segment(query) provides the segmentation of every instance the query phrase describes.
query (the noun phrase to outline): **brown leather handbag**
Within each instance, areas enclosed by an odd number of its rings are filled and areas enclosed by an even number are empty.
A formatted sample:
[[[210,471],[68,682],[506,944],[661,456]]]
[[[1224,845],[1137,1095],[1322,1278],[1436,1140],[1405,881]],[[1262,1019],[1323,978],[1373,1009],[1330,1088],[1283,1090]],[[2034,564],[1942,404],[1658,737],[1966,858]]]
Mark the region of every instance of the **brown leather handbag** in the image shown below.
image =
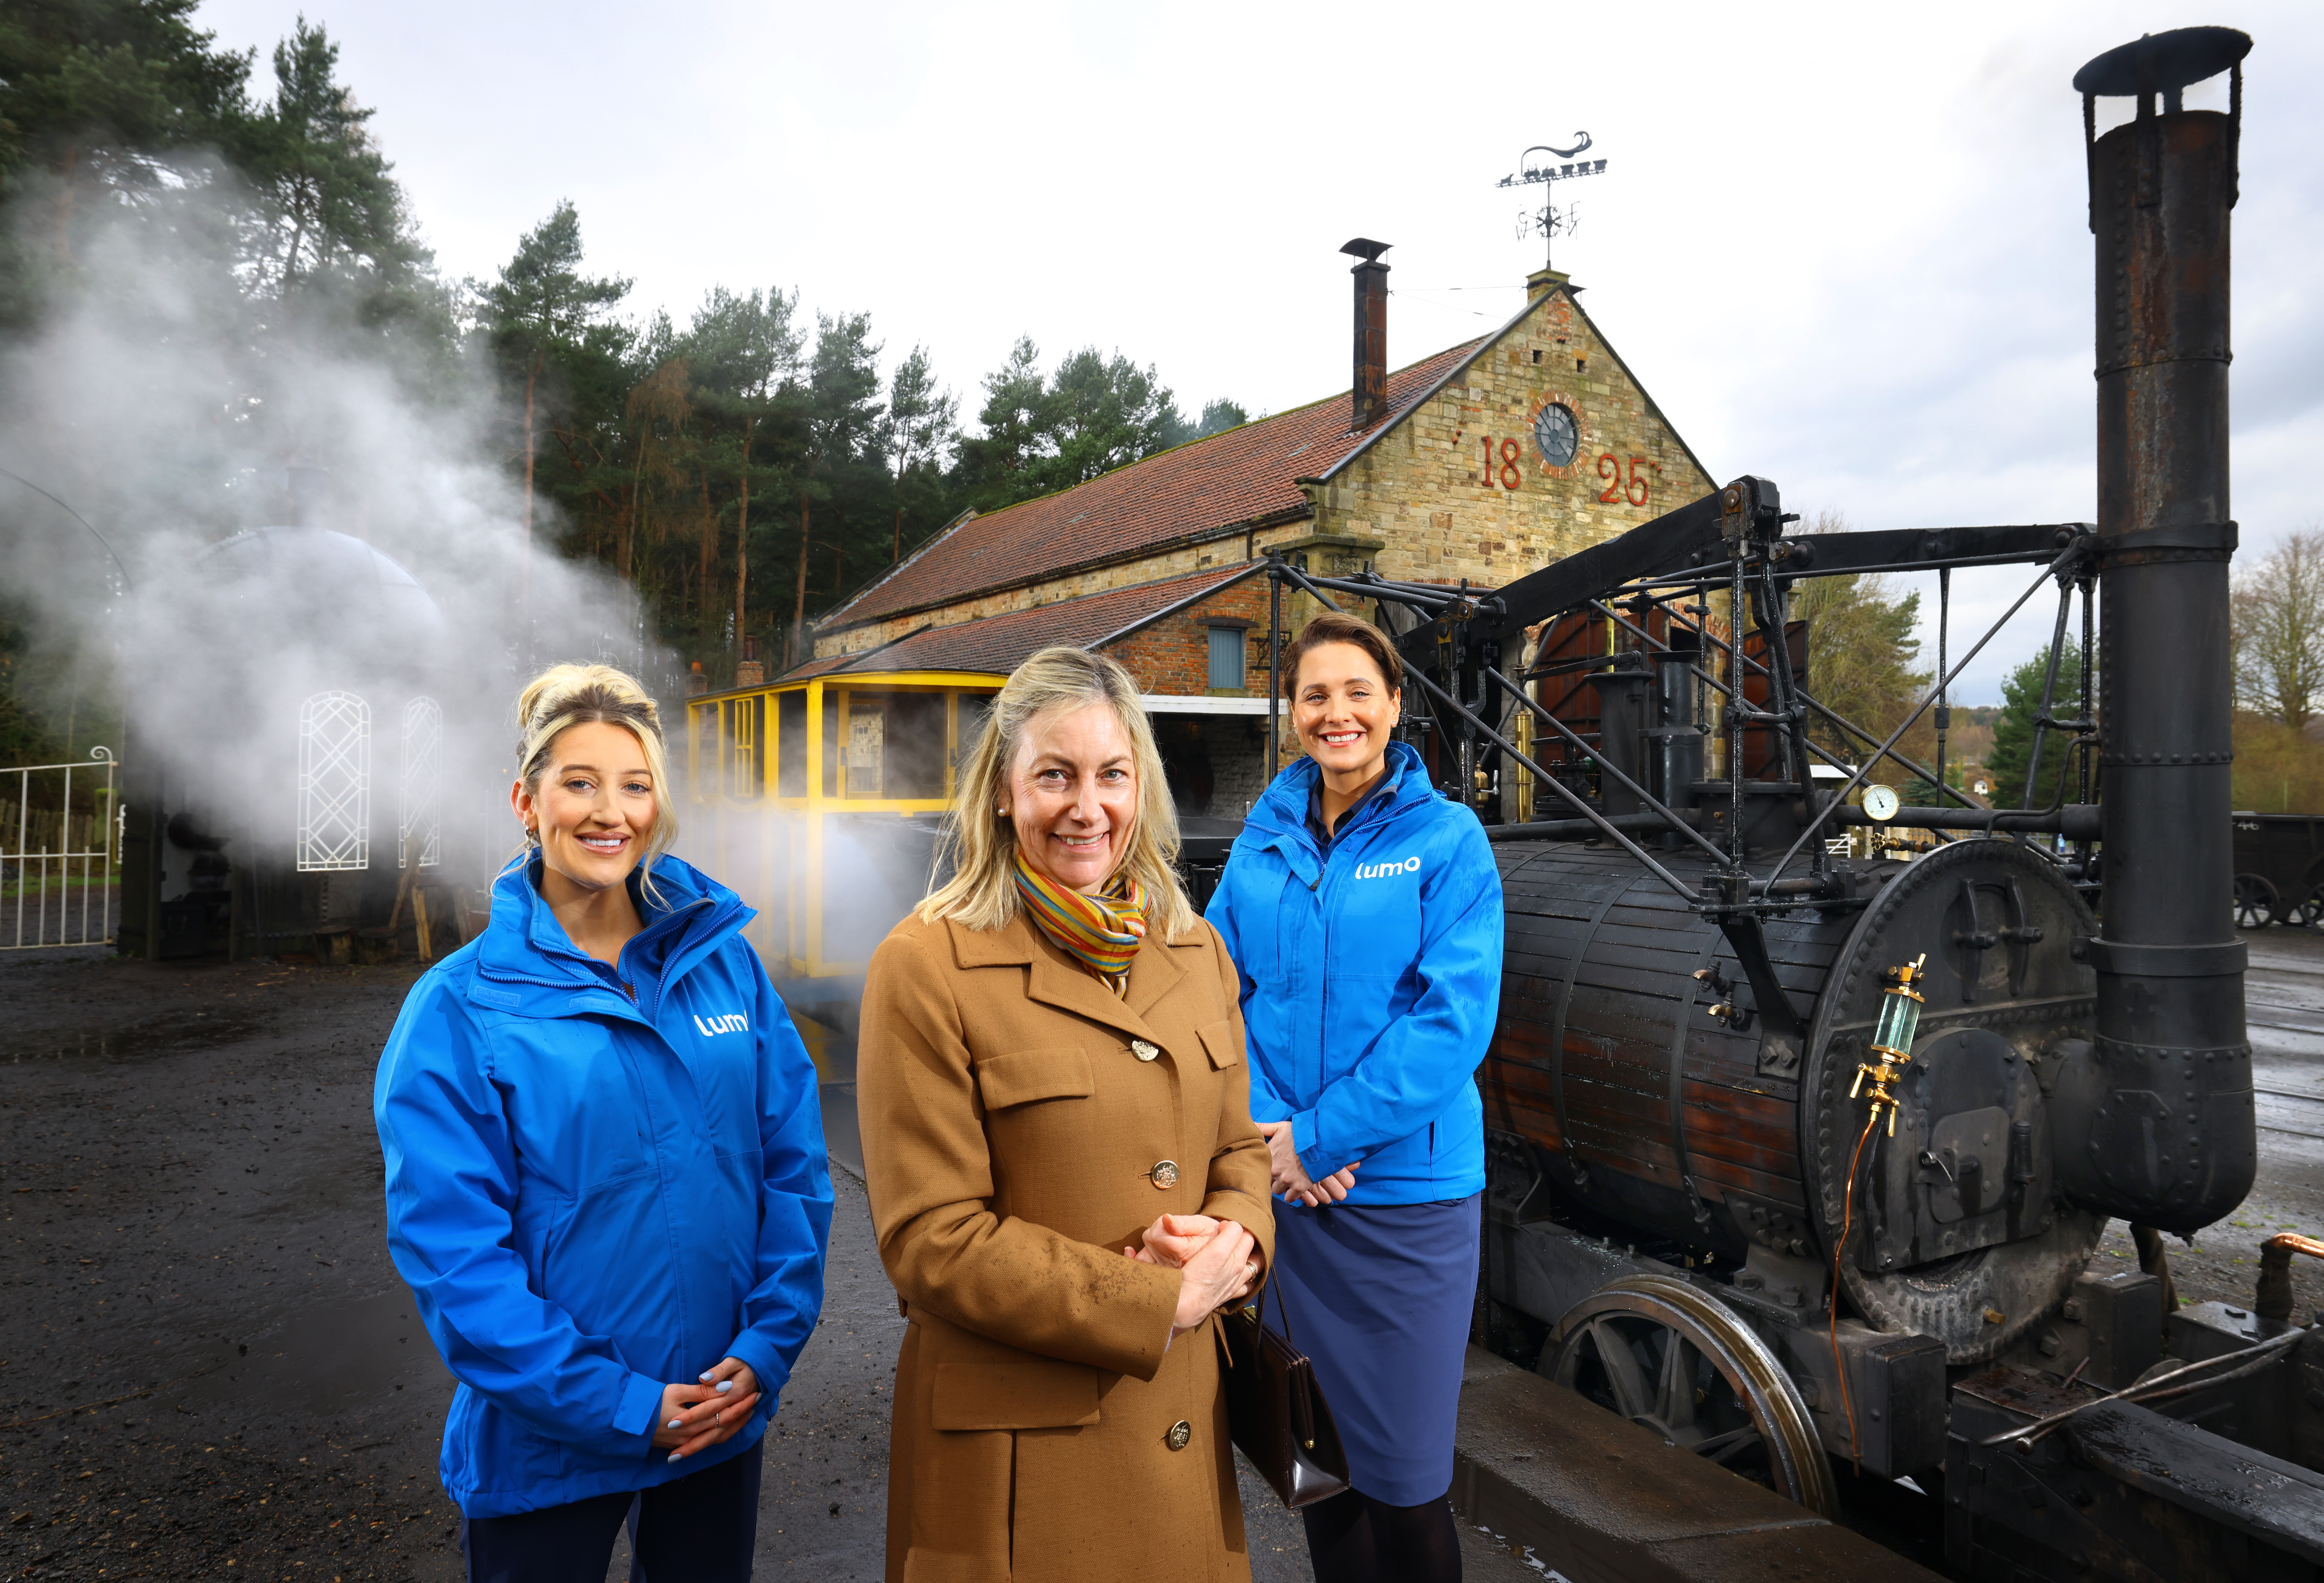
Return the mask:
[[[1287,1311],[1278,1291],[1276,1306],[1284,1316],[1284,1335],[1270,1331],[1260,1322],[1261,1297],[1237,1310],[1222,1312],[1218,1328],[1231,1439],[1289,1508],[1297,1509],[1329,1498],[1349,1488],[1348,1466],[1331,1411],[1314,1380],[1310,1360],[1290,1342]]]

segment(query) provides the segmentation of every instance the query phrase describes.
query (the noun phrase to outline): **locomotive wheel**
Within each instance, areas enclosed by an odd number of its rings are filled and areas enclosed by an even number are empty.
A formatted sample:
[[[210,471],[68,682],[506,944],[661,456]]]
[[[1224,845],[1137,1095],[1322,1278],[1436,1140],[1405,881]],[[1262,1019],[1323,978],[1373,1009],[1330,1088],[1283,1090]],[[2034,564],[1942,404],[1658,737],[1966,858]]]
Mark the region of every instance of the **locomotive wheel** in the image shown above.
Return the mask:
[[[2246,929],[2263,927],[2273,921],[2280,897],[2274,886],[2262,875],[2246,873],[2236,875],[2234,881],[2235,920],[2237,927]],[[2315,892],[2298,905],[2306,909],[2315,898]],[[2303,924],[2310,920],[2304,916],[2298,920]]]
[[[2300,900],[2288,906],[2283,912],[2281,920],[2288,925],[2310,927],[2324,926],[2324,883],[2319,883],[2309,889]]]
[[[1830,1519],[1839,1516],[1836,1486],[1804,1402],[1769,1349],[1723,1302],[1682,1279],[1648,1274],[1612,1282],[1567,1311],[1544,1352],[1537,1372],[1678,1445]]]

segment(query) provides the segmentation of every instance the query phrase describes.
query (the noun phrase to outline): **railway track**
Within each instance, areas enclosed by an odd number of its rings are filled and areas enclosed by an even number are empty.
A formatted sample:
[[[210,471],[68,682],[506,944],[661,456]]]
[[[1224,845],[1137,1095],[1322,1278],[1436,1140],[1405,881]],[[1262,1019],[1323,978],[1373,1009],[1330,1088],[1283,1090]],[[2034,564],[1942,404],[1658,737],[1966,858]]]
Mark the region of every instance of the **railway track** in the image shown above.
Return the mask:
[[[2258,1126],[2265,1136],[2324,1143],[2324,934],[2313,929],[2273,927],[2244,933],[2250,956],[2246,982],[2246,1020],[2253,1046]],[[2264,1136],[2261,1146],[2264,1156],[2281,1146]]]

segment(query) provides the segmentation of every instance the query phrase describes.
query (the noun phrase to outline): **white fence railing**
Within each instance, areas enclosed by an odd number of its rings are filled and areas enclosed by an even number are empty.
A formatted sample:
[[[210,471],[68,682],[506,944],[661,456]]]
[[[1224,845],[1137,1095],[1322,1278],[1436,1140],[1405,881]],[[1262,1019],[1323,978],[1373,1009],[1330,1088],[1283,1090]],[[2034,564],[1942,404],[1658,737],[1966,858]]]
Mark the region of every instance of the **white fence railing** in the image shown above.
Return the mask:
[[[89,760],[66,764],[0,768],[0,950],[111,943],[118,913],[122,818],[115,760],[107,748],[93,746]]]

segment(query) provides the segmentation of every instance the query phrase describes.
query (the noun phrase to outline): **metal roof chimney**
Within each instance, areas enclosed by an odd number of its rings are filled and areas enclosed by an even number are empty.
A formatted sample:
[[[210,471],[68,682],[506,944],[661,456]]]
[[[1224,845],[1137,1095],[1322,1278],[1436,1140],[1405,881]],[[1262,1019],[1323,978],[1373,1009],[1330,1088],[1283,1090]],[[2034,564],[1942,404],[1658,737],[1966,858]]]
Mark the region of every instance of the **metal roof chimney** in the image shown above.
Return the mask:
[[[1390,267],[1379,262],[1379,256],[1392,245],[1360,237],[1347,242],[1340,251],[1360,260],[1351,272],[1354,278],[1353,384],[1351,429],[1361,432],[1385,414],[1386,344],[1386,276]]]

